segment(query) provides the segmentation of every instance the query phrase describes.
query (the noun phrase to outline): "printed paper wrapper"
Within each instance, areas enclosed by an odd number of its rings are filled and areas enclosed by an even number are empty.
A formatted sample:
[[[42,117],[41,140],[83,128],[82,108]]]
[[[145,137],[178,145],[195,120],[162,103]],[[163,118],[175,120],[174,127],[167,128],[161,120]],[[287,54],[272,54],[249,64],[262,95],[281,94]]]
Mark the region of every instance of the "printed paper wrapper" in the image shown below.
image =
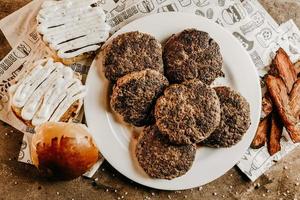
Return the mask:
[[[299,144],[292,142],[286,130],[284,128],[280,142],[281,146],[281,151],[272,156],[269,155],[268,150],[266,145],[259,149],[255,149],[249,148],[241,159],[237,165],[242,171],[244,173],[253,181],[254,181],[274,164],[298,146]],[[279,46],[285,49],[285,51],[289,52],[289,55],[292,61],[295,62],[299,60],[300,44],[300,32],[299,30],[292,20],[290,20],[279,27],[280,32],[280,36],[272,49],[271,55],[275,56],[275,51]],[[266,90],[263,88],[263,92]],[[263,70],[260,71],[263,73]]]
[[[42,58],[53,56],[53,52],[44,44],[36,30],[37,25],[36,16],[40,8],[40,6],[43,1],[35,0],[19,10],[0,21],[0,28],[10,44],[13,48],[5,58],[0,63],[0,119],[24,133],[24,135],[18,160],[27,163],[32,164],[30,153],[30,145],[32,134],[35,133],[33,129],[28,127],[22,122],[16,118],[10,107],[9,102],[8,88],[16,82],[18,76],[31,68],[33,62]],[[90,65],[92,61],[91,59],[86,59],[70,66],[73,70],[81,74],[84,81]],[[105,158],[101,158],[84,176],[90,177],[95,173]],[[83,110],[73,119],[73,122],[82,122]]]
[[[107,20],[112,28],[112,33],[132,21],[141,17],[152,14],[163,12],[186,12],[205,17],[222,26],[233,34],[241,43],[245,49],[249,54],[258,70],[261,77],[265,74],[268,66],[277,49],[281,46],[285,49],[294,62],[300,58],[300,34],[298,29],[295,24],[291,21],[279,26],[259,3],[255,0],[155,0],[100,0],[96,3],[103,8],[107,15]],[[38,36],[35,29],[36,25],[35,17],[43,0],[36,0],[5,18],[0,21],[0,28],[7,39],[10,45],[14,47],[12,51],[0,62],[0,83],[6,82],[12,83],[19,72],[31,62],[50,53]],[[272,157],[269,156],[265,147],[255,150],[249,148],[237,166],[252,180],[254,180],[267,170],[273,163],[273,159],[278,160],[297,146],[291,142],[288,135],[284,134],[282,138],[282,151]],[[4,121],[25,133],[24,141],[20,153],[19,161],[31,163],[28,146],[28,140],[31,134],[28,134],[25,127],[14,121],[7,114],[7,97],[5,89],[0,92],[1,97],[0,106],[1,104],[0,119]],[[77,63],[72,66],[83,74],[87,73],[89,67],[90,61],[89,62]],[[91,176],[97,169],[100,163],[87,175]]]

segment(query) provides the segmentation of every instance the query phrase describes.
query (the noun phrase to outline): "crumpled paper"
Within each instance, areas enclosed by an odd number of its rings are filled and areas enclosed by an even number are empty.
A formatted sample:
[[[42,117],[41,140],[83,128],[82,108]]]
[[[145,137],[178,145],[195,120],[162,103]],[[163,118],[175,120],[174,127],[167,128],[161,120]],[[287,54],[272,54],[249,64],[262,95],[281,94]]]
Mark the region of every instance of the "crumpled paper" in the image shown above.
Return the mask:
[[[279,26],[274,20],[260,4],[257,0],[164,0],[100,0],[96,3],[103,8],[107,15],[107,20],[112,27],[112,33],[118,30],[130,22],[141,17],[152,14],[163,12],[186,12],[205,17],[222,26],[233,34],[241,43],[252,59],[261,77],[266,73],[266,68],[270,63],[272,58],[279,47],[283,47],[287,52],[294,62],[300,58],[300,34],[296,25],[291,21]],[[7,79],[12,71],[17,70],[19,65],[34,60],[37,50],[42,48],[42,42],[32,39],[37,35],[34,27],[36,26],[35,18],[42,0],[35,0],[26,6],[5,18],[0,21],[0,28],[9,42],[13,49],[0,63],[0,82]],[[249,149],[241,159],[237,166],[253,181],[263,173],[274,163],[273,160],[279,160],[298,145],[292,143],[287,134],[285,133],[282,138],[282,150],[271,158],[264,147],[257,150]],[[30,162],[27,138],[25,137],[21,148],[19,160],[23,162]],[[20,51],[28,55],[23,58],[12,58],[17,60],[15,61],[9,60],[14,53]],[[74,68],[87,72],[88,64],[84,67],[80,63]],[[97,166],[88,174],[91,175],[97,170]],[[0,104],[5,106],[4,98],[1,98]],[[7,120],[3,120],[3,115],[0,110],[0,119],[7,122]],[[9,66],[4,67],[6,62],[11,63]],[[263,93],[265,88],[262,88]],[[9,122],[8,123],[18,128]]]

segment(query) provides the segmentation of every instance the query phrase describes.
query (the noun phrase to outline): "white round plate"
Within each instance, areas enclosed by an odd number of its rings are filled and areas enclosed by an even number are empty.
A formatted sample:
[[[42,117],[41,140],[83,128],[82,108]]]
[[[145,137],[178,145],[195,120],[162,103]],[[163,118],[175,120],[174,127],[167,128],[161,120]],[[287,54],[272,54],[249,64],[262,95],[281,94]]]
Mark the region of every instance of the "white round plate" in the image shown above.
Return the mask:
[[[88,93],[84,100],[84,105],[87,124],[99,147],[101,152],[107,161],[116,169],[121,173],[130,179],[140,184],[154,188],[168,190],[178,190],[196,187],[207,183],[216,179],[224,174],[237,163],[245,152],[254,136],[259,121],[261,108],[261,91],[258,76],[255,68],[249,56],[240,43],[228,32],[220,26],[213,22],[201,17],[189,14],[181,13],[161,13],[138,19],[125,26],[113,35],[112,38],[121,33],[132,31],[138,31],[151,34],[162,42],[175,33],[177,33],[187,28],[195,28],[209,33],[212,38],[219,44],[224,61],[223,71],[225,72],[226,77],[216,81],[215,85],[228,85],[240,92],[247,100],[250,104],[251,114],[251,125],[247,132],[239,143],[230,148],[223,148],[217,149],[202,147],[197,150],[196,157],[191,169],[183,176],[170,180],[153,179],[147,176],[138,169],[137,164],[133,161],[131,139],[133,137],[132,130],[118,122],[115,118],[109,107],[108,90],[108,83],[101,71],[101,56],[98,55],[93,62],[88,75],[86,83],[88,89]]]

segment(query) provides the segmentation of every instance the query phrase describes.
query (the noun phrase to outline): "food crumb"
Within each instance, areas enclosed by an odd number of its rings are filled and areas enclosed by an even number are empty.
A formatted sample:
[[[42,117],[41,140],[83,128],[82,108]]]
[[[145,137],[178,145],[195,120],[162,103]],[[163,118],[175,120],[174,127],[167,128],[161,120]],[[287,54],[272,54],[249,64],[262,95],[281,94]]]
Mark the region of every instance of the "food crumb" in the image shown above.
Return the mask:
[[[272,191],[269,189],[268,188],[267,193],[270,193]]]
[[[223,198],[225,198],[225,195],[222,195]]]
[[[218,194],[215,192],[212,194],[215,196]]]
[[[152,194],[150,195],[155,196],[155,193],[153,192],[150,193]]]
[[[184,195],[185,200],[187,197],[187,195]]]
[[[122,195],[121,198],[122,199],[125,197]]]
[[[106,189],[106,192],[110,191],[108,190],[110,189]]]
[[[254,185],[255,189],[257,189],[261,186],[260,183],[255,183]]]
[[[234,174],[230,174],[231,178],[233,175]]]
[[[16,185],[19,183],[16,181],[13,183]]]
[[[287,196],[287,195],[284,191],[283,196]]]
[[[231,184],[230,186],[229,186],[231,190],[233,187]]]
[[[114,192],[117,193],[117,189],[115,189]]]
[[[201,191],[202,189],[202,187],[199,187],[198,190]]]
[[[61,193],[57,192],[55,193],[58,195]]]
[[[265,197],[267,195],[263,193],[262,196]]]
[[[129,194],[127,193],[129,192],[125,192],[125,195]]]
[[[286,166],[284,166],[284,169],[287,170],[289,168]]]
[[[171,199],[171,197],[172,196],[168,195],[168,199]]]
[[[295,186],[299,186],[299,182],[297,182],[296,181]]]
[[[98,181],[100,179],[96,178],[95,177],[94,181]]]

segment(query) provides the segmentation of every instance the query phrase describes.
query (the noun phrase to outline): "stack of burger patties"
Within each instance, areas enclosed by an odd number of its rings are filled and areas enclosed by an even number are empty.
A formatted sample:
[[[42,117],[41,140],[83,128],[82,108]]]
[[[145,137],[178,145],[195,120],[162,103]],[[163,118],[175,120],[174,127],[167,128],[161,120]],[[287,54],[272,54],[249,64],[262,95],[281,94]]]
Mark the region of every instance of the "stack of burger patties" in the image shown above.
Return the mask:
[[[208,33],[194,29],[187,29],[170,37],[163,46],[153,36],[139,32],[130,32],[119,35],[111,40],[101,51],[103,69],[105,76],[113,85],[110,101],[110,105],[115,114],[128,124],[138,127],[144,127],[139,136],[135,149],[135,156],[139,164],[148,175],[153,178],[171,179],[184,175],[191,167],[196,155],[197,145],[213,147],[230,147],[240,141],[250,125],[250,110],[248,102],[240,93],[226,86],[214,87],[210,86],[215,79],[224,76],[222,69],[223,61],[219,46],[209,35]]]

